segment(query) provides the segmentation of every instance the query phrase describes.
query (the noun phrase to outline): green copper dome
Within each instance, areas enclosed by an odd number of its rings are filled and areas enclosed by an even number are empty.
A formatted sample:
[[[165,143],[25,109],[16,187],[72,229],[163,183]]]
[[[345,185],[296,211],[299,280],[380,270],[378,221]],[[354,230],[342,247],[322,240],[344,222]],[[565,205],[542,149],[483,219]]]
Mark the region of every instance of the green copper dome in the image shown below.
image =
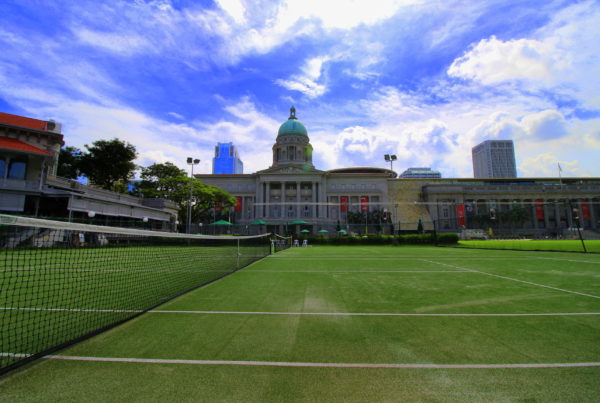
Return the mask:
[[[296,118],[295,113],[295,108],[292,106],[290,109],[290,116],[287,121],[283,123],[280,127],[278,131],[278,136],[287,135],[299,135],[308,136],[307,131],[304,125]]]

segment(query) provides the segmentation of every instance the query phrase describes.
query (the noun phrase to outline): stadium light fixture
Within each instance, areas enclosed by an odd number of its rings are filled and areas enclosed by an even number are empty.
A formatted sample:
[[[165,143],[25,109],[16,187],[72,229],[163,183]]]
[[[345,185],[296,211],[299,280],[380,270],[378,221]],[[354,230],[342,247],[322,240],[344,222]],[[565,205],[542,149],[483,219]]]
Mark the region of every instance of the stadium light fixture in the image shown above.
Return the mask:
[[[390,162],[390,170],[393,171],[393,162],[397,160],[397,156],[395,155],[385,154],[384,157],[385,161]]]
[[[187,228],[187,233],[191,233],[191,219],[192,207],[191,209],[192,198],[193,182],[191,179],[190,184],[189,195],[188,205]],[[200,163],[200,159],[193,159],[192,157],[188,157],[187,160],[187,164],[192,166],[191,167],[191,178],[192,180],[194,176],[193,175],[194,165],[198,165]]]

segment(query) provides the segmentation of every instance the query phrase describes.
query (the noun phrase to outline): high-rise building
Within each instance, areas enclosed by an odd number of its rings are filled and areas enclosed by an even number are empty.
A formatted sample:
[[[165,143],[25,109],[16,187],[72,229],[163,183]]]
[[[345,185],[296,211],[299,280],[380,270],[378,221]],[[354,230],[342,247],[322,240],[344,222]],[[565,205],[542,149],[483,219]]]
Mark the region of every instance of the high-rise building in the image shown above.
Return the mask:
[[[517,178],[514,146],[512,140],[487,140],[472,148],[472,155],[474,178]]]
[[[441,178],[441,173],[428,167],[411,167],[404,171],[400,176],[402,178]]]
[[[240,159],[236,147],[230,142],[228,143],[218,143],[215,147],[215,156],[213,159],[213,167],[212,174],[243,174],[243,163]]]

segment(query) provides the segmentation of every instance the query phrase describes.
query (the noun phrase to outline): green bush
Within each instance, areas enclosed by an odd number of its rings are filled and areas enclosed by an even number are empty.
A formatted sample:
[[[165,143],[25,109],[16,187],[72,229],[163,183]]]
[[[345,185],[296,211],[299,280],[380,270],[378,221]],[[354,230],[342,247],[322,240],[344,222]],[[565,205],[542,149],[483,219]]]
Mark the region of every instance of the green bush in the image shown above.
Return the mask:
[[[391,235],[373,235],[364,236],[340,235],[332,237],[320,235],[316,236],[303,236],[299,239],[307,239],[309,245],[392,245],[395,238]],[[436,239],[438,244],[456,244],[459,239],[456,233],[443,233],[436,236],[432,234],[404,234],[397,237],[399,244],[416,245],[420,244],[427,245],[436,244]]]
[[[455,233],[442,233],[437,235],[437,243],[440,244],[454,244],[458,243],[459,239],[458,235]]]

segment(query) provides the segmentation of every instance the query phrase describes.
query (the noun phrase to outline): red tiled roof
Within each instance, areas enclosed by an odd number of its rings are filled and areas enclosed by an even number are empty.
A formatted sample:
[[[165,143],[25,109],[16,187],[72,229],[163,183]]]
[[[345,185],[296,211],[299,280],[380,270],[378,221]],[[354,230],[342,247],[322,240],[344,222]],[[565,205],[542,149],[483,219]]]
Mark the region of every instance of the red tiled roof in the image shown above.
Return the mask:
[[[19,140],[11,138],[0,137],[0,149],[7,149],[25,152],[32,153],[47,155],[51,156],[53,153],[34,146]]]
[[[40,120],[21,116],[4,113],[0,112],[0,123],[24,127],[28,128],[42,131],[46,131],[47,121]]]

